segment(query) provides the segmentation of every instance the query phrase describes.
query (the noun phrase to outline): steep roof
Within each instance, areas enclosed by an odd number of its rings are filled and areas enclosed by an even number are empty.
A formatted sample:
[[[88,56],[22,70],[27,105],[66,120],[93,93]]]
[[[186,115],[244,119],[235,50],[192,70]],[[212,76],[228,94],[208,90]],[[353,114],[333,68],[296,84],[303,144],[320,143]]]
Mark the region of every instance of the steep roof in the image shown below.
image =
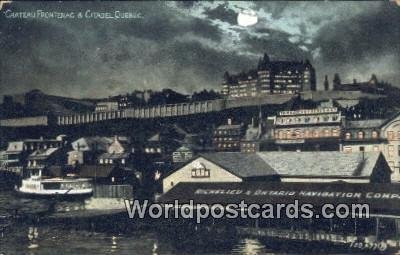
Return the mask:
[[[200,156],[212,162],[229,171],[237,176],[246,178],[246,177],[269,176],[273,175],[277,175],[277,172],[267,164],[256,154],[243,153],[235,152],[220,152],[218,153],[209,153],[201,154]]]
[[[387,120],[385,119],[369,119],[367,120],[348,121],[346,123],[346,128],[378,128]]]
[[[125,159],[129,157],[130,153],[128,152],[124,152],[126,153],[104,153],[99,156],[99,159],[120,159],[125,158]]]
[[[50,156],[54,153],[60,149],[58,148],[47,148],[49,149],[41,150],[37,150],[31,153],[28,157],[30,159],[45,159]]]
[[[13,142],[9,142],[7,150],[7,152],[22,152],[24,148],[24,142],[22,141],[17,141]]]
[[[78,144],[82,145],[83,144],[87,144],[88,148],[80,148],[80,150],[83,150],[92,151],[96,149],[105,151],[114,139],[107,137],[94,136],[92,137],[82,137],[72,142],[72,146],[77,148]]]
[[[363,157],[361,153],[347,153],[332,151],[326,152],[264,152],[252,153],[230,152],[208,153],[198,155],[214,163],[240,177],[251,177],[277,175],[289,177],[303,176],[316,177],[367,177],[371,176],[374,168],[377,163],[380,153],[378,152],[365,152]]]
[[[376,164],[380,154],[379,152],[365,152],[363,158],[362,153],[347,153],[332,151],[325,151],[323,152],[259,152],[257,154],[263,161],[269,165],[281,176],[312,176],[331,177],[335,176],[339,177],[370,177]]]

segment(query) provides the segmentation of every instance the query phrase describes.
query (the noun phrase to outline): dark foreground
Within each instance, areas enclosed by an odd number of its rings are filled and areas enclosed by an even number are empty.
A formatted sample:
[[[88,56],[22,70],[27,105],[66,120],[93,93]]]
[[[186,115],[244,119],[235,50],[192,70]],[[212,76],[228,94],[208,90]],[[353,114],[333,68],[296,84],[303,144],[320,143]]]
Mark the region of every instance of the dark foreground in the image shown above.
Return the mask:
[[[175,228],[175,223],[166,221],[140,221],[128,219],[126,212],[122,212],[115,215],[92,215],[88,217],[65,217],[71,213],[46,215],[40,212],[46,210],[47,201],[27,200],[16,196],[13,191],[0,191],[0,215],[10,214],[10,207],[23,204],[25,208],[19,208],[19,214],[30,212],[42,214],[39,221],[34,217],[21,216],[8,227],[0,227],[0,254],[72,254],[76,255],[83,254],[258,254],[307,253],[319,254],[324,253],[342,253],[344,251],[312,244],[290,245],[286,242],[258,240],[257,238],[241,238],[233,234],[235,230],[230,231],[229,227],[217,227],[211,233],[203,230],[194,233],[179,227]],[[70,202],[63,202],[55,207],[75,209],[82,211],[82,202]],[[106,203],[106,207],[111,205]]]

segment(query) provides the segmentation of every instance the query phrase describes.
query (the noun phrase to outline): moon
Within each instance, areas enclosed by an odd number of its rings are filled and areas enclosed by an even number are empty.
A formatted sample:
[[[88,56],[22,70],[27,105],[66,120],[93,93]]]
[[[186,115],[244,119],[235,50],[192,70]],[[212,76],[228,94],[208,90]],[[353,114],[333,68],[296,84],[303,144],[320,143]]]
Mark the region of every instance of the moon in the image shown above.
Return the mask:
[[[256,13],[252,10],[243,10],[238,14],[237,19],[238,25],[245,27],[251,26],[256,24],[258,22],[258,18]]]

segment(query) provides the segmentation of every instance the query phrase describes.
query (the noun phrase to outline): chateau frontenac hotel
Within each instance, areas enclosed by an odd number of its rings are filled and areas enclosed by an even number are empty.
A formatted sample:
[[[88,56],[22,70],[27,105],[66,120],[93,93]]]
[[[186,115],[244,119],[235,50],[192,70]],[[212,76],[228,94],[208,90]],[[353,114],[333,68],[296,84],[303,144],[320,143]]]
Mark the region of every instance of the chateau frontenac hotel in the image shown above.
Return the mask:
[[[274,94],[293,94],[304,91],[316,90],[316,83],[315,70],[309,61],[270,61],[269,55],[265,54],[258,64],[257,70],[251,70],[246,73],[244,72],[235,75],[231,75],[226,71],[222,85],[222,94],[227,97],[231,98],[246,97],[253,97],[257,95]]]

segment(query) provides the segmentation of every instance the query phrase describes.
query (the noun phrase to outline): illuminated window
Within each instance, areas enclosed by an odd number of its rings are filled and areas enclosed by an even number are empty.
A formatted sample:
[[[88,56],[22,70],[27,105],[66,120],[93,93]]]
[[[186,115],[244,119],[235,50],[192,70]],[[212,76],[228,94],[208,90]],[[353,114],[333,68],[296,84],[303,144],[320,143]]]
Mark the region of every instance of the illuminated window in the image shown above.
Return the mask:
[[[344,147],[344,152],[347,153],[351,153],[352,151],[352,147]]]
[[[340,136],[339,135],[339,130],[337,129],[333,129],[332,131],[332,135],[336,137]]]
[[[387,134],[387,139],[390,140],[394,140],[394,132],[392,131],[388,131]]]
[[[351,133],[349,132],[348,131],[345,135],[346,140],[347,139],[351,139]]]
[[[325,129],[324,131],[325,137],[330,137],[331,135],[331,133],[329,129]]]
[[[210,176],[210,169],[207,169],[205,165],[202,163],[196,162],[198,163],[195,163],[191,171],[192,175],[192,178],[209,178]]]
[[[376,139],[377,137],[378,139],[378,132],[376,131],[372,131],[372,138]]]
[[[313,133],[314,138],[315,137],[319,137],[319,131],[318,130],[314,130]]]
[[[389,145],[388,148],[388,155],[389,157],[393,157],[394,155],[394,145]]]
[[[363,139],[364,137],[364,132],[363,131],[359,131],[358,134],[358,139]]]
[[[377,152],[380,151],[380,150],[378,145],[374,145],[373,150],[373,151]]]

